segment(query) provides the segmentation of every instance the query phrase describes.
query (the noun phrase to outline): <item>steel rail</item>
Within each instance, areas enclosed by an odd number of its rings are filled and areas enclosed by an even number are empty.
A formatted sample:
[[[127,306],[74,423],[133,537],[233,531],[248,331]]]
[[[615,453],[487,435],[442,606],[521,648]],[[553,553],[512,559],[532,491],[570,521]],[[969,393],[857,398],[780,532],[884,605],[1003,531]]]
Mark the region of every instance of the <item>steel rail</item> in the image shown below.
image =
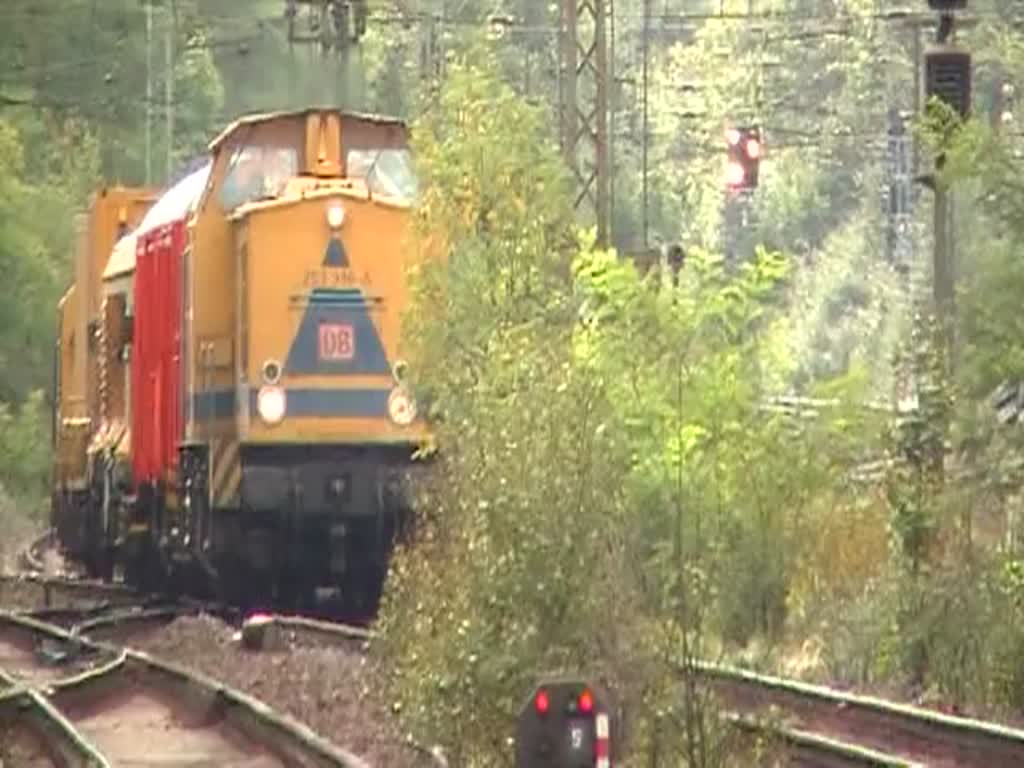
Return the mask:
[[[361,758],[331,743],[300,723],[242,692],[179,666],[136,651],[89,639],[75,632],[22,615],[0,611],[0,627],[51,639],[83,652],[113,656],[113,660],[93,669],[62,680],[38,685],[18,685],[0,696],[0,704],[5,703],[15,722],[23,722],[45,738],[47,745],[58,747],[63,763],[91,768],[106,768],[109,764],[63,714],[61,704],[132,683],[172,692],[173,697],[185,702],[200,702],[203,707],[215,707],[230,725],[281,758],[286,764],[327,768],[370,768]]]
[[[736,728],[753,735],[765,736],[778,741],[784,745],[789,761],[788,765],[820,768],[855,768],[865,766],[880,768],[923,768],[923,764],[909,761],[894,755],[801,729],[772,724],[758,718],[732,713],[727,716],[727,721]]]
[[[782,713],[807,721],[824,720],[826,724],[805,727],[793,732],[821,739],[843,742],[847,739],[832,734],[856,733],[856,745],[865,748],[929,756],[928,763],[934,758],[964,766],[1024,765],[1024,731],[993,723],[965,717],[953,716],[912,706],[777,677],[759,674],[734,667],[697,662],[693,671],[708,682],[709,686],[723,698],[725,709],[747,715],[775,706]],[[895,764],[911,765],[907,757],[895,758],[905,762]]]

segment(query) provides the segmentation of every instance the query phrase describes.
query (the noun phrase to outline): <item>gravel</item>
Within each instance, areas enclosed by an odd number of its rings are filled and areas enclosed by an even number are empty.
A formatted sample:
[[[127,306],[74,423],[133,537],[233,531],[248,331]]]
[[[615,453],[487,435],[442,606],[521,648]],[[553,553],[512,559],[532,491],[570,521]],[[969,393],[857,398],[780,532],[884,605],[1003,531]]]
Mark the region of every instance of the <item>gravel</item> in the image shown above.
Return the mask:
[[[24,510],[18,510],[15,504],[6,494],[0,485],[0,526],[5,534],[0,539],[0,572],[12,572],[19,567],[19,556],[41,533],[37,519],[39,515],[26,514]]]
[[[27,581],[9,580],[0,580],[0,610],[12,611],[23,610],[34,610],[44,606],[44,591],[42,587]]]
[[[53,761],[48,758],[43,744],[33,735],[21,728],[12,728],[6,724],[0,724],[0,768],[39,768],[56,765]]]
[[[360,756],[372,766],[391,768],[418,768],[422,766],[438,766],[438,762],[408,743],[386,703],[379,698],[378,674],[361,651],[351,647],[324,647],[300,635],[286,640],[284,648],[258,652],[245,650],[235,638],[236,629],[215,618],[202,616],[181,618],[160,630],[131,640],[130,645],[155,657],[187,667],[246,693],[295,718],[336,745]],[[39,585],[15,580],[0,580],[0,610],[12,611],[37,609],[44,606],[44,591]],[[53,594],[53,605],[69,607],[81,602],[74,595]],[[0,756],[0,768],[7,765]]]
[[[389,710],[377,696],[378,688],[371,665],[359,650],[346,648],[304,647],[298,644],[288,645],[281,650],[256,652],[245,650],[234,638],[236,630],[211,616],[179,618],[162,631],[132,644],[136,649],[195,670],[246,693],[291,716],[338,746],[356,754],[374,766],[400,768],[436,765],[431,759],[407,743]]]

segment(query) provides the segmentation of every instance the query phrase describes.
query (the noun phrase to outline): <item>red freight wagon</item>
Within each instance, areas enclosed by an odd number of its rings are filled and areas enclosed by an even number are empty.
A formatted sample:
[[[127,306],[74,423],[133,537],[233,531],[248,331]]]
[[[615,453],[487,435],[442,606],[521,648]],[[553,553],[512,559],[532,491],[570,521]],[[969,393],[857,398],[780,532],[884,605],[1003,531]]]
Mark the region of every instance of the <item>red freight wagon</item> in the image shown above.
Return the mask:
[[[155,227],[140,235],[137,241],[134,286],[135,310],[132,363],[132,460],[134,481],[137,487],[144,483],[155,483],[166,478],[168,471],[177,467],[178,445],[182,436],[181,379],[181,335],[182,261],[187,235],[183,219]]]

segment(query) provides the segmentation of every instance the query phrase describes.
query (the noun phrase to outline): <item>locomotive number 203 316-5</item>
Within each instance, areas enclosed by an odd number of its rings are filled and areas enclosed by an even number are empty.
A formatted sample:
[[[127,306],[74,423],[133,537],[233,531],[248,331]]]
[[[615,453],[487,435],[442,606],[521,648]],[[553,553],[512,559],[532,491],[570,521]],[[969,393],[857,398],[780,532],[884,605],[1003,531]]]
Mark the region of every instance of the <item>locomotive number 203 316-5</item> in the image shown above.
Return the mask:
[[[344,361],[353,360],[355,353],[355,336],[353,327],[347,324],[329,323],[324,323],[319,326],[319,359],[326,361]]]

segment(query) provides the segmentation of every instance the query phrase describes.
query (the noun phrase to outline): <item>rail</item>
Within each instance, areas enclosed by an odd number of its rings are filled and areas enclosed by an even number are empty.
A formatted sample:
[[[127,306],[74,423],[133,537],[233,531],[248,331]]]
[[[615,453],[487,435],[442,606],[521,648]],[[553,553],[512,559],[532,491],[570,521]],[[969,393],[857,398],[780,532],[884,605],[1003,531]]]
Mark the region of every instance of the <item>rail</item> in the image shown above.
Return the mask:
[[[8,673],[3,677],[10,689],[0,693],[0,711],[14,722],[26,725],[56,751],[62,764],[104,768],[112,763],[73,722],[67,713],[80,711],[86,702],[93,707],[104,707],[112,691],[151,688],[171,697],[186,710],[207,719],[213,711],[233,729],[278,758],[284,765],[355,768],[367,768],[368,764],[356,756],[330,743],[303,725],[246,694],[178,666],[135,651],[88,639],[78,634],[33,618],[0,611],[0,631],[51,640],[76,653],[90,654],[99,659],[111,658],[95,668],[67,678],[48,682],[20,682]]]
[[[916,707],[720,665],[697,663],[693,669],[721,699],[725,708],[741,719],[734,721],[745,728],[760,727],[772,731],[772,726],[751,717],[773,708],[786,719],[795,719],[800,725],[776,729],[784,738],[788,736],[804,750],[817,750],[822,755],[830,751],[839,760],[840,753],[846,752],[846,762],[828,762],[837,765],[876,765],[999,766],[1024,765],[1024,731],[969,718],[953,716]]]

